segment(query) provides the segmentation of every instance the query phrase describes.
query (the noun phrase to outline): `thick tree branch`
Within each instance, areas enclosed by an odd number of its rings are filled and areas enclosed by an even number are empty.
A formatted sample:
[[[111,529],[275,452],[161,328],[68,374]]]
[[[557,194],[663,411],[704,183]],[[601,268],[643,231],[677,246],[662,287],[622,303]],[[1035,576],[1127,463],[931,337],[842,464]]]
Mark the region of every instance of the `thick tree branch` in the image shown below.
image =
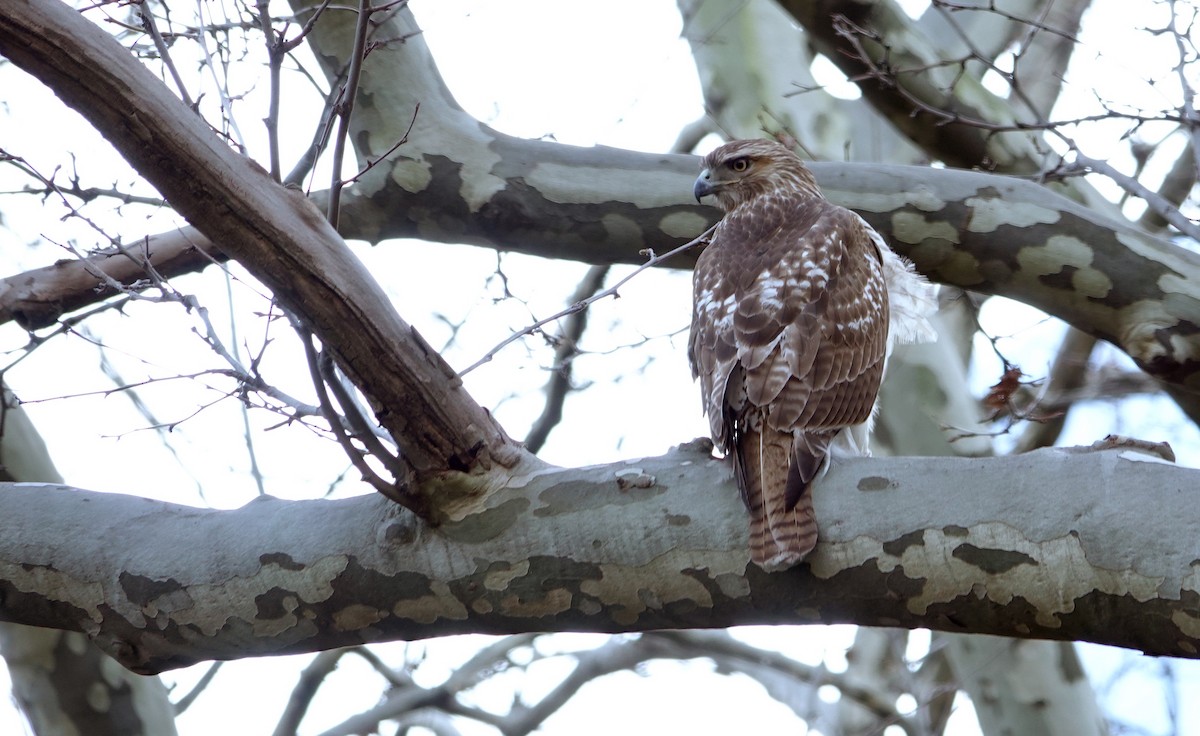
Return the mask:
[[[1011,173],[1032,174],[1043,170],[1043,156],[1024,132],[992,132],[956,119],[981,120],[1012,126],[1018,124],[1009,104],[986,90],[978,79],[963,70],[960,62],[936,47],[892,0],[782,0],[781,4],[807,32],[810,41],[848,77],[856,81],[866,99],[919,147],[951,166],[998,168]]]
[[[660,458],[573,470],[542,467],[489,497],[487,507],[433,529],[414,522],[381,496],[292,503],[264,497],[234,511],[201,510],[139,498],[28,484],[0,485],[0,617],[12,621],[88,632],[107,652],[138,672],[154,672],[207,659],[226,659],[467,632],[493,633],[538,630],[628,631],[774,623],[850,623],[1107,643],[1164,655],[1200,657],[1200,551],[1194,532],[1200,473],[1128,451],[1095,452],[1043,450],[1017,457],[982,459],[863,459],[836,466],[814,491],[822,539],[809,565],[771,576],[747,565],[745,517],[726,468],[702,449],[685,447]]]
[[[340,364],[375,403],[380,419],[401,445],[404,459],[422,480],[432,481],[458,498],[476,495],[498,479],[471,473],[516,464],[524,455],[483,409],[473,402],[438,355],[393,311],[385,294],[316,209],[298,193],[283,188],[249,160],[236,154],[117,42],[64,4],[20,0],[8,4],[0,19],[0,52],[53,89],[68,104],[81,112],[191,222],[270,287],[279,300],[310,323],[314,332],[338,355]]]
[[[857,210],[934,281],[1013,298],[1037,307],[1121,348],[1151,375],[1176,389],[1173,396],[1191,417],[1200,419],[1200,331],[1200,255],[1093,211],[1032,182],[985,173],[884,165],[815,163],[810,165],[829,198]],[[511,164],[524,160],[527,174],[503,180],[485,209],[472,214],[449,191],[441,200],[407,192],[394,183],[373,197],[352,196],[344,205],[359,210],[346,220],[347,237],[380,239],[412,235],[582,261],[642,263],[644,247],[662,253],[696,235],[715,220],[717,211],[684,203],[697,167],[695,157],[643,154],[605,149],[587,149],[530,141],[521,147],[510,141]],[[92,265],[68,261],[0,281],[0,321],[18,315],[57,314],[62,308],[83,304],[101,279],[87,274]],[[150,240],[149,252],[171,264],[175,255],[192,247],[188,231]],[[120,266],[123,279],[136,280],[142,273],[127,257],[111,256],[102,261],[110,276]],[[462,217],[454,233],[425,231],[424,218],[444,219]],[[677,192],[678,204],[660,208],[662,191]],[[506,224],[496,223],[485,213],[504,210],[512,216]],[[677,262],[689,265],[695,254],[684,253]],[[531,218],[522,225],[513,219],[523,211]],[[534,217],[545,219],[545,228],[535,228]],[[545,180],[534,174],[545,166]]]

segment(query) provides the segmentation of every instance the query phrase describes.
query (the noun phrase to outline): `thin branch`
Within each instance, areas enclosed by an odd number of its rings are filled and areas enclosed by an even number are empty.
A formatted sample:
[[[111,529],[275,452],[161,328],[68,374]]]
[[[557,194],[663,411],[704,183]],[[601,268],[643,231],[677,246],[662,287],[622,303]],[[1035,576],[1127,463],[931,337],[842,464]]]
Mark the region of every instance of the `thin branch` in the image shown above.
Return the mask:
[[[320,686],[334,670],[339,660],[349,649],[336,649],[319,653],[302,672],[274,731],[272,736],[294,736]]]
[[[545,389],[546,398],[542,413],[534,422],[524,441],[527,450],[536,454],[544,444],[551,430],[561,422],[566,395],[572,390],[573,359],[579,353],[578,344],[587,326],[587,310],[581,310],[569,315],[560,334],[555,339],[557,343],[550,379]],[[593,265],[588,270],[570,299],[572,303],[579,303],[593,296],[601,287],[610,270],[609,265]]]
[[[646,633],[643,637],[674,643],[671,654],[663,656],[694,658],[699,657],[728,658],[769,668],[815,685],[829,684],[834,686],[846,697],[850,697],[883,721],[901,728],[910,736],[917,736],[921,731],[910,719],[897,711],[895,703],[880,693],[857,685],[823,667],[811,667],[777,652],[760,649],[734,639],[727,632],[705,631],[662,631]]]
[[[547,694],[531,707],[518,707],[497,726],[505,736],[524,736],[541,727],[549,716],[561,709],[586,684],[605,675],[628,669],[646,660],[665,656],[654,644],[654,640],[644,635],[639,639],[624,641],[614,639],[599,647],[576,655],[576,667]]]
[[[1020,16],[1000,9],[994,1],[985,6],[974,4],[966,4],[954,2],[947,0],[932,0],[932,5],[942,10],[948,11],[952,14],[961,11],[979,11],[997,15],[1015,23],[1060,36],[1065,40],[1074,42],[1076,40],[1071,34],[1047,25],[1043,22]]]
[[[332,357],[328,351],[322,351],[319,363],[321,373],[337,401],[352,432],[352,437],[363,443],[369,453],[385,465],[397,480],[405,479],[401,484],[405,486],[409,485],[406,467],[395,452],[385,447],[367,420],[363,409],[339,376]]]
[[[1120,172],[1106,162],[1094,159],[1077,152],[1073,163],[1063,165],[1067,172],[1085,172],[1089,171],[1101,174],[1113,180],[1119,186],[1146,201],[1148,207],[1164,218],[1169,223],[1186,236],[1200,242],[1200,225],[1185,216],[1164,197],[1146,187],[1135,179]]]
[[[268,132],[269,170],[272,178],[276,181],[281,181],[281,168],[279,146],[279,131],[278,127],[281,92],[282,63],[285,56],[282,39],[277,38],[269,12],[269,0],[257,0],[257,7],[262,31],[268,55],[269,94],[267,115],[264,121]]]
[[[366,43],[372,11],[369,0],[359,0],[357,20],[353,47],[346,84],[336,111],[339,121],[338,129],[335,137],[332,158],[332,172],[326,216],[336,231],[338,227],[340,211],[341,192],[344,185],[341,175],[347,143],[350,133],[350,123],[362,67],[366,54]]]
[[[1078,390],[1084,383],[1090,358],[1098,338],[1069,327],[1049,373],[1045,386],[1045,396]],[[1030,422],[1019,438],[1013,453],[1027,452],[1037,448],[1053,445],[1061,433],[1066,421],[1066,409],[1060,412],[1046,411],[1046,402],[1042,401],[1041,409],[1050,416],[1044,421]]]
[[[1185,39],[1190,38],[1190,32],[1199,12],[1194,5],[1190,6],[1192,17],[1187,30],[1179,29],[1179,10],[1176,0],[1169,0],[1170,18],[1166,31],[1172,35],[1175,42],[1178,60],[1175,68],[1183,98],[1180,110],[1184,123],[1184,128],[1189,136],[1189,140],[1196,171],[1200,171],[1200,111],[1197,110],[1195,89],[1189,76],[1190,66]],[[1191,53],[1194,61],[1196,54],[1194,45]]]
[[[431,688],[415,686],[396,689],[386,695],[386,701],[375,707],[351,717],[340,724],[323,732],[320,736],[345,736],[376,731],[380,722],[401,717],[421,709],[454,702],[457,695],[509,666],[509,653],[517,647],[529,645],[537,635],[530,633],[507,636],[484,647],[457,669],[441,685]]]
[[[222,124],[228,127],[231,137],[242,152],[246,151],[245,140],[241,133],[233,112],[233,99],[225,85],[221,81],[217,74],[216,60],[209,48],[207,40],[208,33],[200,32],[195,37],[205,59],[204,66],[211,76],[219,100],[222,113]],[[204,28],[207,24],[203,21],[204,2],[197,2],[197,17],[200,27]]]
[[[148,0],[140,0],[138,10],[143,29],[152,40],[162,62],[171,76],[185,105],[195,109],[195,105],[188,93],[185,85],[170,55],[170,51],[158,29],[151,11],[148,6]]]
[[[1158,192],[1164,199],[1177,207],[1187,199],[1196,182],[1198,169],[1195,154],[1196,149],[1191,140],[1189,141],[1161,183]],[[1147,207],[1138,220],[1138,225],[1151,232],[1162,230],[1169,224],[1154,208]]]
[[[569,315],[587,309],[593,303],[609,296],[619,298],[619,289],[630,280],[647,269],[658,265],[673,257],[694,247],[707,242],[716,225],[714,225],[694,239],[660,256],[649,250],[644,250],[641,254],[650,256],[648,260],[611,287],[579,302],[574,303],[565,309],[549,317],[539,320],[520,331],[515,333],[499,343],[474,363],[458,373],[460,378],[493,359],[502,349],[523,336],[532,335],[545,325]]]
[[[321,371],[320,359],[313,342],[313,335],[297,317],[289,315],[293,325],[301,339],[309,366],[311,379],[318,396],[319,404],[333,434],[356,469],[361,473],[363,480],[369,484],[384,496],[424,517],[427,510],[422,498],[408,490],[408,486],[400,482],[393,484],[386,481],[368,464],[362,452],[353,445],[352,432],[347,432],[343,424],[342,416],[338,414],[331,403]]]
[[[187,710],[211,683],[225,662],[217,661],[211,664],[200,679],[193,688],[177,701],[173,704],[176,716],[181,714]]]
[[[270,171],[273,179],[279,182],[281,175],[278,128],[281,94],[282,65],[285,58],[304,41],[332,0],[325,0],[317,7],[313,9],[309,18],[294,37],[286,39],[286,31],[276,34],[272,19],[268,12],[269,0],[258,0],[259,25],[263,33],[268,55],[269,85],[269,99],[267,116],[264,121],[268,132]],[[329,114],[328,106],[322,113],[323,118]]]

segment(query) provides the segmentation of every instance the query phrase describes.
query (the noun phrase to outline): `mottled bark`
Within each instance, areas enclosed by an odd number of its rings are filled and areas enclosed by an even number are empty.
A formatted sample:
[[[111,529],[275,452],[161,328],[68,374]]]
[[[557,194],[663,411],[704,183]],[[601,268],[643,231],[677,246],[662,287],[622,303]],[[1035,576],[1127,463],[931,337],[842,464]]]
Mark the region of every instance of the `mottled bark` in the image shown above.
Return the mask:
[[[13,696],[38,736],[170,736],[176,733],[173,709],[165,686],[159,678],[140,676],[125,669],[95,646],[81,633],[0,623],[0,648],[13,681]]]
[[[978,121],[1001,126],[1014,126],[1017,119],[1008,103],[989,92],[972,73],[962,73],[953,55],[947,53],[891,0],[784,0],[780,3],[807,32],[809,41],[848,76],[856,81],[866,100],[917,145],[949,166],[995,168],[1014,173],[1032,174],[1041,171],[1049,151],[1024,132],[995,133],[968,121]]]
[[[27,484],[0,486],[0,616],[13,621],[87,632],[107,652],[138,672],[154,672],[206,659],[226,659],[458,633],[577,630],[610,632],[775,623],[850,623],[1107,643],[1161,655],[1200,656],[1200,553],[1192,533],[1200,473],[1128,451],[1087,452],[1054,450],[996,459],[866,458],[834,467],[814,492],[822,539],[809,565],[771,576],[747,565],[747,523],[726,467],[699,448],[684,447],[665,456],[585,469],[535,468],[489,497],[486,509],[460,515],[434,530],[378,495],[331,501],[287,502],[265,497],[234,511],[202,510],[133,497]]]
[[[1109,729],[1078,656],[1070,643],[1033,642],[989,637],[948,636],[936,633],[934,639],[937,644],[946,645],[952,637],[954,645],[947,647],[949,661],[959,682],[973,694],[972,701],[983,734],[1019,734],[1031,736],[1107,736]]]
[[[986,173],[882,165],[812,164],[821,185],[831,200],[855,208],[934,281],[1010,297],[1031,304],[1121,348],[1151,375],[1182,390],[1175,397],[1192,418],[1200,417],[1200,402],[1193,394],[1200,382],[1200,255],[1108,218],[1030,182]],[[497,230],[484,214],[473,215],[460,202],[456,232],[432,231],[421,224],[426,217],[448,221],[456,205],[454,199],[427,200],[392,184],[372,201],[350,199],[359,216],[347,217],[346,235],[370,240],[415,235],[592,262],[641,262],[638,250],[649,246],[660,253],[704,230],[717,211],[683,203],[697,166],[695,157],[642,154],[529,142],[525,147],[508,140],[511,162],[523,161],[526,174],[501,181],[490,212],[508,211],[508,225]],[[57,293],[56,274],[69,274],[73,285],[88,266],[68,262],[9,279],[0,294],[0,318],[10,318],[36,298],[29,289]],[[664,207],[655,193],[665,189],[680,193],[678,203]],[[152,240],[152,252],[170,255],[169,246],[159,250]],[[128,278],[137,278],[136,266],[129,268]],[[175,243],[186,244],[186,236],[174,236]],[[81,294],[68,284],[66,294]],[[680,256],[681,267],[693,257]]]
[[[923,153],[895,131],[891,123],[858,101],[838,99],[819,87],[809,71],[815,56],[803,33],[774,0],[752,0],[734,5],[720,0],[679,0],[678,5],[684,20],[683,37],[689,42],[700,79],[706,114],[712,118],[712,127],[727,138],[753,138],[776,135],[794,138],[807,159],[838,161],[865,161],[914,164],[927,160]]]
[[[138,676],[120,666],[79,633],[38,628],[12,623],[0,623],[0,649],[13,683],[13,697],[30,723],[34,733],[40,736],[169,736],[175,733],[174,710],[161,680]],[[62,479],[47,452],[43,440],[22,409],[11,405],[9,391],[0,385],[0,394],[5,402],[0,427],[0,481],[60,483]],[[0,608],[5,604],[0,595]]]

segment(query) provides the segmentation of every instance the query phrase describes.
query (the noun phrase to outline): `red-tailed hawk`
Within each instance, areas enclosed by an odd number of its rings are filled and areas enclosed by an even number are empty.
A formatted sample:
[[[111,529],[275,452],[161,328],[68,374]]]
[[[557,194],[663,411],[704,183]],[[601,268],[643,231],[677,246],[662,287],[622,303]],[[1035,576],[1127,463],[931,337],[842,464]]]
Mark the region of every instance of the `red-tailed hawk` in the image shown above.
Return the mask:
[[[825,199],[802,161],[784,146],[763,139],[728,142],[705,157],[693,190],[697,200],[712,194],[725,213],[696,264],[689,355],[694,377],[700,378],[703,404],[716,446],[732,459],[736,482],[750,514],[751,560],[767,571],[794,566],[815,546],[818,535],[809,486],[826,467],[828,455],[868,455],[867,438],[887,357],[893,341],[927,339],[933,330],[924,316],[933,311],[932,287],[912,270],[860,216]]]

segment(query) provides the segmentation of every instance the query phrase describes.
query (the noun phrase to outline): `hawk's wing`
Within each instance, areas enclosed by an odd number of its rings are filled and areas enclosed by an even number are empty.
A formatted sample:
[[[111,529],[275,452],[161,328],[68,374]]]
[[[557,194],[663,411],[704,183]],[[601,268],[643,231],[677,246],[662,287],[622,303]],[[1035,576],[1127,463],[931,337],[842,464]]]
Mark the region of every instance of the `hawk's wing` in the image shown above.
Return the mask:
[[[715,441],[728,453],[733,439],[729,422],[758,412],[772,429],[789,432],[830,430],[860,423],[870,416],[881,380],[888,330],[888,304],[879,251],[865,223],[856,214],[821,199],[794,201],[795,212],[776,220],[778,226],[767,229],[754,222],[754,208],[743,208],[722,220],[697,264],[694,276],[695,296],[689,351],[694,376],[700,378],[703,401]]]

